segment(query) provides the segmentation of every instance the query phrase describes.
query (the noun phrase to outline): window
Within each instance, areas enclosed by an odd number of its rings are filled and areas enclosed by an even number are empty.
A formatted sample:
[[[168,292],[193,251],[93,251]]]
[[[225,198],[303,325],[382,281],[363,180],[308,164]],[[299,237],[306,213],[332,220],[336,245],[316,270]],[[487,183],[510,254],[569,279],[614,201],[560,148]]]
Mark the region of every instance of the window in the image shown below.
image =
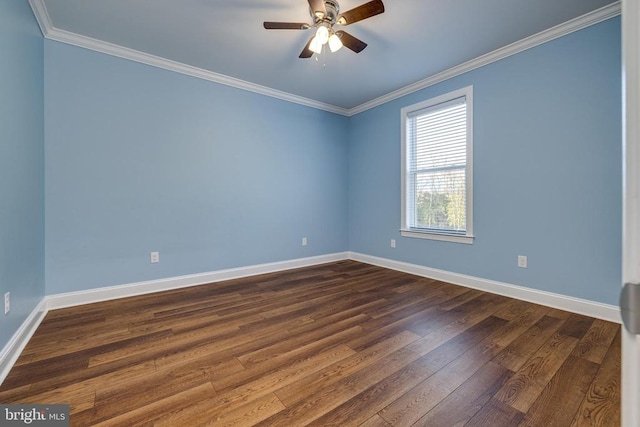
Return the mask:
[[[471,86],[402,109],[402,221],[401,232],[404,236],[473,244],[472,218],[472,87]]]

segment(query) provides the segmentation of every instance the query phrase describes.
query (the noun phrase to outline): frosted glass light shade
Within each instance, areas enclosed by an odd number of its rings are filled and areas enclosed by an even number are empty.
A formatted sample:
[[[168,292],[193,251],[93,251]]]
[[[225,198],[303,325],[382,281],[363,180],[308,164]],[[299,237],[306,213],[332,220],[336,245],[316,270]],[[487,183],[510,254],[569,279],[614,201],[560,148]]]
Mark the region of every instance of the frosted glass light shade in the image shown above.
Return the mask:
[[[328,41],[331,52],[336,52],[340,49],[342,48],[343,44],[340,39],[336,34],[332,34],[329,39],[329,41]]]
[[[317,54],[320,54],[322,50],[322,45],[319,41],[317,36],[313,38],[309,46],[309,49],[313,52]]]
[[[317,31],[316,34],[315,39],[317,39],[320,44],[323,45],[327,43],[329,39],[329,32],[327,28],[323,26],[319,26]]]

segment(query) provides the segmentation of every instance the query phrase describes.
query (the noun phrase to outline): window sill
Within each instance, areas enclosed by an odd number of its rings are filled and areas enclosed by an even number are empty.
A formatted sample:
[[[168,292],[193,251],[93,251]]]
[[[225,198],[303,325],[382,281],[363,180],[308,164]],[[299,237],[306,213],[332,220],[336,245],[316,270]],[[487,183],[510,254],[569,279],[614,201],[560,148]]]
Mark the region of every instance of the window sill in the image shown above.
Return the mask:
[[[456,243],[469,244],[473,244],[474,236],[466,235],[455,235],[440,233],[436,233],[420,231],[412,230],[400,230],[402,236],[405,237],[426,239],[451,242]]]

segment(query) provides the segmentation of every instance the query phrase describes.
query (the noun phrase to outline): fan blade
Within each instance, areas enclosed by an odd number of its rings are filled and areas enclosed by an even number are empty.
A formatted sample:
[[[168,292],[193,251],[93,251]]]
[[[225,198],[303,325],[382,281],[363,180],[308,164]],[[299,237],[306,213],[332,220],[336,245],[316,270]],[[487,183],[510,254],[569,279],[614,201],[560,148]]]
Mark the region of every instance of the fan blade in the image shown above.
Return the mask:
[[[308,0],[310,7],[313,12],[314,16],[315,16],[322,19],[326,16],[326,10],[324,0]]]
[[[299,58],[311,58],[314,52],[309,49],[309,47],[314,37],[311,37],[303,50],[299,56]]]
[[[373,16],[383,13],[385,10],[383,2],[380,0],[374,0],[367,3],[338,15],[336,22],[341,25],[348,25]]]
[[[340,39],[344,46],[357,53],[361,52],[363,50],[367,47],[367,44],[351,35],[343,30],[338,30],[336,33]]]
[[[264,29],[280,29],[301,30],[305,30],[311,27],[306,23],[295,23],[275,22],[264,22]]]

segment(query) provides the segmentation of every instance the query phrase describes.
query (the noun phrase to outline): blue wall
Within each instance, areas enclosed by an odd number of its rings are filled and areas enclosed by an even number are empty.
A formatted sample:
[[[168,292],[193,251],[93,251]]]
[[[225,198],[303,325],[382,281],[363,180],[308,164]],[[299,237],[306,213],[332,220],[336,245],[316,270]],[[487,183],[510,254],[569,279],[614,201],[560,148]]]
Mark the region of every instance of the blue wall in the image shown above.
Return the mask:
[[[616,303],[620,280],[621,202],[620,19],[614,18],[351,117],[347,118],[55,42],[45,41],[46,293],[51,294],[290,259],[348,250],[612,304]],[[466,245],[400,237],[400,108],[469,85],[474,85],[474,218],[475,244]],[[517,269],[516,255],[528,255],[529,269]],[[149,264],[149,251],[160,251],[161,263]],[[309,246],[302,248],[299,239],[309,237]],[[388,245],[392,237],[399,242],[395,250]],[[329,134],[316,132],[318,128],[334,130]]]
[[[318,110],[47,40],[45,44],[45,78],[46,294],[59,293],[346,251],[347,247],[347,118]],[[160,251],[160,264],[149,264],[150,251]],[[301,237],[308,236],[309,246],[301,247]]]
[[[0,1],[0,8],[0,329],[0,350],[4,347],[44,295],[44,232],[43,131],[43,42],[42,35],[27,1]],[[11,292],[11,311],[5,316],[3,309],[3,294]]]
[[[372,109],[351,118],[349,132],[349,246],[352,251],[616,305],[621,277],[621,71],[620,18],[614,18]],[[474,86],[474,221],[475,243],[470,245],[400,237],[400,108],[469,85]],[[529,269],[517,269],[516,255],[528,255]],[[397,249],[390,248],[390,239],[397,239]]]

